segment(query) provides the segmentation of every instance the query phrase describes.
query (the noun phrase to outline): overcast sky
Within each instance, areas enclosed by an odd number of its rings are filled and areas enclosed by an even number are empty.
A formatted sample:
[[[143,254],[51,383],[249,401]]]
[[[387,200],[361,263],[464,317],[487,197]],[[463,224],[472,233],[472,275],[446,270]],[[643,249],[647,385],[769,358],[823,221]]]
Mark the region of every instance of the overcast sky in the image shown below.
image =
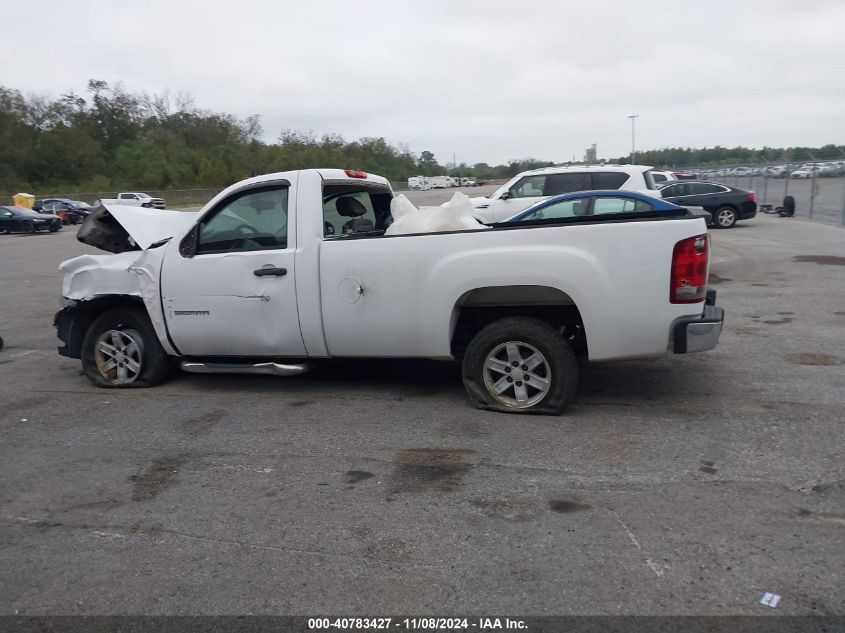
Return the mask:
[[[29,93],[83,92],[89,77],[122,83],[129,92],[189,92],[199,107],[245,116],[260,114],[266,140],[274,141],[282,129],[310,129],[316,133],[335,132],[347,138],[382,136],[395,145],[406,143],[412,152],[433,151],[441,163],[486,161],[492,164],[528,157],[559,161],[582,159],[585,147],[597,142],[600,158],[627,155],[631,148],[630,114],[637,114],[637,149],[673,146],[810,146],[845,142],[845,0],[665,1],[437,1],[414,2],[365,0],[280,2],[146,0],[142,2],[9,0],[0,6],[5,45],[0,48],[0,84]]]

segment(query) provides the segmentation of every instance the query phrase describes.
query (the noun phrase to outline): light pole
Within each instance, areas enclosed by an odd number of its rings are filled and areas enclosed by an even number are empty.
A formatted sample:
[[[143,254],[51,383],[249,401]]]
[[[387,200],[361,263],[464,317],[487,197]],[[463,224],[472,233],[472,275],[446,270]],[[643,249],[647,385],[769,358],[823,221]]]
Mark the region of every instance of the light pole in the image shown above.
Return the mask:
[[[632,129],[632,141],[631,160],[631,164],[634,165],[635,149],[635,119],[639,117],[639,115],[629,115],[627,118],[631,119]]]

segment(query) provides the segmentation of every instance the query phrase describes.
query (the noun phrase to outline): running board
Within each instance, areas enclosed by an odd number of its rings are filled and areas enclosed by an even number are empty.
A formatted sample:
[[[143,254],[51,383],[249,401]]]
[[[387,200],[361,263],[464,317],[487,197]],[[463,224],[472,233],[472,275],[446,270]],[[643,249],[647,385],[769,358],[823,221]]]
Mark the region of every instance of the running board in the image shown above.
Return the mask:
[[[208,362],[182,361],[180,366],[184,372],[208,374],[217,373],[242,374],[258,374],[284,376],[293,376],[305,373],[312,369],[313,365],[309,363],[285,364],[271,362],[249,363],[230,363]]]

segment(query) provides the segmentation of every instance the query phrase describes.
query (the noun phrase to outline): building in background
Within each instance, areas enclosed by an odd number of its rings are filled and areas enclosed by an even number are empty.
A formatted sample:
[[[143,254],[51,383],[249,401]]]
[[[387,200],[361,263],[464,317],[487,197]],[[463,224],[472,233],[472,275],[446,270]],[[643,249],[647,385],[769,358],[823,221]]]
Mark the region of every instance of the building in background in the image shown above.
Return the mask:
[[[586,149],[585,153],[584,162],[587,164],[594,164],[598,162],[597,155],[597,144],[593,143],[591,147]]]

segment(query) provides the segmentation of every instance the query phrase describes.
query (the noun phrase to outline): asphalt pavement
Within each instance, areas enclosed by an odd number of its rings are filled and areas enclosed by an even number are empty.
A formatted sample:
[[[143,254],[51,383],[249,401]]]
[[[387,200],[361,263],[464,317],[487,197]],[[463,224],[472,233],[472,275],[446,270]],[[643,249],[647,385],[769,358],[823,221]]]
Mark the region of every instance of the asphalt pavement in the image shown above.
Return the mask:
[[[53,234],[0,236],[0,387],[0,613],[5,614],[561,614],[845,614],[845,454],[841,432],[845,413],[845,229],[764,215],[726,231],[714,231],[711,283],[728,315],[720,346],[711,352],[646,361],[583,365],[577,401],[560,417],[509,416],[470,408],[454,364],[419,361],[343,361],[297,378],[183,375],[154,390],[96,390],[81,373],[78,361],[58,357],[52,321],[60,293],[59,261],[94,250],[75,241],[73,229]],[[449,192],[411,194],[417,204],[441,203]],[[777,610],[757,604],[763,591],[783,596]]]

